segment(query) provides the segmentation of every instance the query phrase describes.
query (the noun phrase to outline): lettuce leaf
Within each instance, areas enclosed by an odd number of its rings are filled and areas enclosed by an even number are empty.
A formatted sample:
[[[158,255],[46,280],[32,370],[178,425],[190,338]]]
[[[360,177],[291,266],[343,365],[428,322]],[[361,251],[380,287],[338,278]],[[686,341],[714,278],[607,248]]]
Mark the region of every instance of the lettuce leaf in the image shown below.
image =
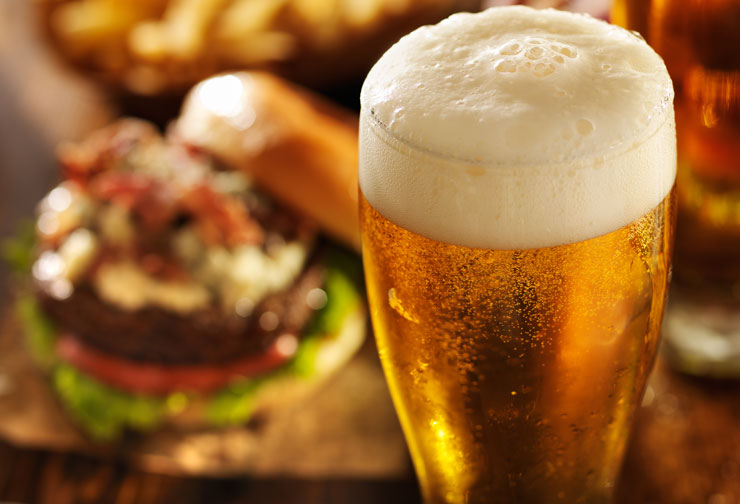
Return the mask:
[[[24,220],[19,223],[13,236],[4,240],[0,244],[0,255],[11,271],[17,273],[26,275],[30,274],[34,259],[33,252],[36,244],[35,225],[32,220]]]
[[[56,354],[55,349],[57,329],[53,323],[43,312],[34,297],[29,294],[22,294],[17,298],[15,306],[17,315],[25,334],[27,346],[32,356],[42,368],[47,369],[52,367],[56,360]]]
[[[130,427],[142,431],[151,430],[161,423],[167,412],[167,399],[127,394],[105,385],[86,375],[67,363],[59,363],[54,369],[51,376],[53,386],[70,414],[90,437],[103,441],[114,439],[120,436],[125,429]]]

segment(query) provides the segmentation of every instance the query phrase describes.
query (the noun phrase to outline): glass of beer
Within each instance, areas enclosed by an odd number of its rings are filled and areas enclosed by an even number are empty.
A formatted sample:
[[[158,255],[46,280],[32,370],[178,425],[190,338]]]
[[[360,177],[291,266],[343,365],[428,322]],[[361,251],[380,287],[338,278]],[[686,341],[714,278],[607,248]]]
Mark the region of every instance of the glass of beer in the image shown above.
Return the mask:
[[[662,60],[639,36],[587,16],[518,6],[493,8],[478,14],[458,14],[405,36],[378,61],[365,80],[361,96],[359,184],[364,266],[373,325],[384,370],[426,503],[608,503],[622,459],[631,423],[656,353],[670,267],[676,164],[672,85]]]
[[[678,148],[677,200],[678,218],[674,280],[664,328],[666,356],[680,369],[693,374],[740,377],[740,0],[619,0],[613,6],[613,20],[641,33],[664,59],[675,86]]]

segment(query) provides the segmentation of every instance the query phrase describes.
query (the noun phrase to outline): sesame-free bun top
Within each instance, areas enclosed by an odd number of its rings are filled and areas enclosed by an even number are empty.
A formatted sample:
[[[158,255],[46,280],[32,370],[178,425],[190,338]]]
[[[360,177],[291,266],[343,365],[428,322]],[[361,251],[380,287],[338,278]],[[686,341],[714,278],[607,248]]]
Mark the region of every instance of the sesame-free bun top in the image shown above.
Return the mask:
[[[192,89],[184,101],[181,113],[172,129],[182,140],[207,152],[234,168],[247,173],[272,196],[313,219],[329,234],[346,245],[360,249],[357,191],[357,118],[313,93],[266,72],[237,72],[214,76],[201,82]]]
[[[475,247],[512,249],[542,247],[576,242],[611,232],[646,214],[666,197],[674,183],[676,167],[672,85],[663,61],[642,39],[632,33],[584,15],[516,6],[492,8],[477,14],[456,14],[436,25],[423,27],[404,37],[379,60],[366,78],[361,97],[360,185],[364,196],[381,214],[410,231],[441,241]]]

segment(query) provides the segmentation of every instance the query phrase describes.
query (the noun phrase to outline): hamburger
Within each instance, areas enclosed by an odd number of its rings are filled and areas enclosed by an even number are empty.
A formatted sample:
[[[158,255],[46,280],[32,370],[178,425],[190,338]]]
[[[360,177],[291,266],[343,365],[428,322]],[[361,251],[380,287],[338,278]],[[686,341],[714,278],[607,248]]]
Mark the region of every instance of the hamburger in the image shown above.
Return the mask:
[[[33,295],[20,299],[20,312],[30,349],[49,377],[57,396],[76,423],[93,438],[110,441],[131,430],[146,431],[167,424],[185,428],[242,424],[255,414],[294,400],[350,358],[362,341],[366,326],[363,301],[358,290],[359,264],[354,254],[322,237],[323,219],[270,194],[249,169],[227,162],[248,154],[241,151],[228,156],[189,141],[177,123],[166,137],[150,124],[135,119],[122,119],[79,143],[66,145],[58,151],[63,181],[39,203],[32,275]],[[279,119],[256,116],[252,125],[271,124],[261,129],[234,131],[235,137],[263,136],[260,148],[251,150],[245,166],[255,164],[265,152],[294,149],[284,139],[301,137],[302,132]],[[337,157],[336,150],[304,137],[304,148],[296,159],[312,176],[315,191],[322,191],[315,167]],[[270,76],[245,74],[237,77],[271,86],[279,83],[279,91],[307,106],[315,100]],[[345,226],[328,225],[343,242],[356,244],[356,223],[345,217]],[[240,95],[231,101],[233,108],[261,109],[256,96]],[[353,129],[312,105],[308,107],[336,127]],[[355,170],[353,165],[334,166],[332,179]],[[327,192],[318,192],[318,206],[326,205]],[[264,107],[258,114],[289,114]],[[188,106],[194,110],[204,106],[194,97]],[[345,205],[354,204],[347,195]]]

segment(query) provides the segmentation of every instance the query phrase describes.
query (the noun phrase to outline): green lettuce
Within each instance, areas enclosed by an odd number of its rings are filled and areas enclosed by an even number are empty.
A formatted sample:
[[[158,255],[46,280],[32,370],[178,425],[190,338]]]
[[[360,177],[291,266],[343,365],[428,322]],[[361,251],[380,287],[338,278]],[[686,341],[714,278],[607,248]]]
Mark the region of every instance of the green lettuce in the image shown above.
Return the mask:
[[[30,220],[23,220],[17,226],[13,236],[4,240],[0,244],[0,254],[10,271],[21,274],[26,275],[30,274],[34,259],[33,251],[36,243],[35,228],[34,222]]]
[[[114,439],[120,436],[123,430],[130,427],[142,431],[151,429],[159,425],[167,413],[167,399],[128,394],[107,386],[88,376],[67,363],[60,362],[53,370],[51,374],[52,385],[70,414],[90,437],[103,441]]]

